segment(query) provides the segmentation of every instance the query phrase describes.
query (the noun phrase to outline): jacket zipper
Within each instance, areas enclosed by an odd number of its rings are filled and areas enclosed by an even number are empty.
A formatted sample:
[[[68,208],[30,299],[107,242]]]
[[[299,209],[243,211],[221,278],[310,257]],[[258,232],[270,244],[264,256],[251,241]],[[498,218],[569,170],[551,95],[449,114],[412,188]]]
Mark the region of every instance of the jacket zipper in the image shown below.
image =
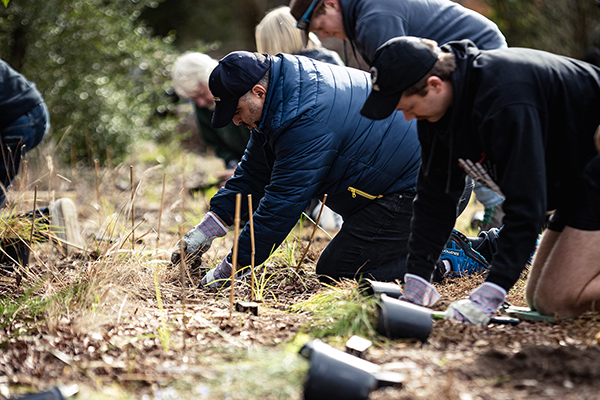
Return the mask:
[[[352,198],[356,198],[356,196],[357,194],[368,199],[372,200],[383,197],[383,195],[379,195],[375,196],[354,188],[352,187],[348,187],[348,189],[352,194]]]

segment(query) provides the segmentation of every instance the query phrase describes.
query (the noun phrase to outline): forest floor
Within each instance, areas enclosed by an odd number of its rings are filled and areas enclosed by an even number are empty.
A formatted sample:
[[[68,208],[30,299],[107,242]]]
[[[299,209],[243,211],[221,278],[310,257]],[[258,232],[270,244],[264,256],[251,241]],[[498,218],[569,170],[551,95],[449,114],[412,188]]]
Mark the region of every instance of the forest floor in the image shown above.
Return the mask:
[[[55,172],[40,166],[37,197],[27,176],[10,192],[14,211],[32,209],[34,196],[38,206],[46,204],[54,197],[71,197],[79,207],[79,219],[87,247],[62,258],[50,243],[35,244],[29,265],[15,272],[3,271],[0,276],[0,400],[56,387],[78,390],[77,399],[301,399],[309,362],[297,354],[301,346],[314,337],[315,315],[297,307],[330,290],[352,291],[352,283],[338,289],[321,286],[314,276],[314,264],[330,238],[318,230],[297,280],[294,271],[299,258],[309,242],[313,227],[307,222],[295,228],[281,248],[262,266],[256,268],[255,296],[259,305],[257,315],[231,311],[229,288],[222,291],[197,289],[200,275],[195,271],[184,272],[170,265],[170,249],[190,227],[202,220],[210,194],[190,196],[185,188],[209,181],[221,163],[213,157],[154,149],[136,153],[136,158],[115,167],[98,169],[73,169]],[[402,386],[372,391],[370,399],[535,399],[539,398],[600,399],[600,313],[589,312],[576,319],[489,326],[485,328],[471,327],[449,321],[434,321],[428,341],[390,340],[375,336],[368,338],[375,343],[365,356],[367,360],[403,374]],[[449,279],[436,286],[443,296],[434,309],[443,310],[453,301],[464,297],[482,282],[483,276]],[[204,257],[204,267],[214,266],[232,248],[233,233],[215,243]],[[252,300],[250,277],[235,282],[235,302]],[[527,270],[506,299],[514,305],[523,306]],[[350,330],[320,339],[343,351],[345,341],[354,333]],[[472,202],[456,227],[472,235],[467,221],[478,206]],[[135,193],[132,197],[130,178],[133,173]],[[135,217],[132,223],[132,203]]]

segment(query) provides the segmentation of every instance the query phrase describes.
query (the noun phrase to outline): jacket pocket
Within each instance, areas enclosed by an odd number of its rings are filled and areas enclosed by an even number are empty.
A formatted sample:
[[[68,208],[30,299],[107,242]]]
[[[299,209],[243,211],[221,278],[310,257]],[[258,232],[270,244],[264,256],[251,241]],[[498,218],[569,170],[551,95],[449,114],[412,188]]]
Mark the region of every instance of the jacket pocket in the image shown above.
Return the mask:
[[[379,195],[375,196],[367,193],[363,191],[356,189],[352,187],[348,187],[348,192],[349,190],[352,194],[352,198],[356,198],[357,195],[364,197],[368,199],[372,200],[383,197],[383,195]]]

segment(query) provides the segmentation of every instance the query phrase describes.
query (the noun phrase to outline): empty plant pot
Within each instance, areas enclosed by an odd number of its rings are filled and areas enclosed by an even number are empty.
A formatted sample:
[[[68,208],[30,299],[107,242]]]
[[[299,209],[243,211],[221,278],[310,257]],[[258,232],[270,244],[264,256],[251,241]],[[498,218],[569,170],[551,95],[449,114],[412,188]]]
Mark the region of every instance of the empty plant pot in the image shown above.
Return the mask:
[[[12,269],[20,266],[24,267],[28,265],[30,250],[26,243],[17,239],[4,239],[0,241],[0,246],[3,251],[0,251],[0,265],[7,269]]]
[[[359,289],[365,296],[369,296],[385,294],[390,297],[398,299],[402,294],[401,288],[398,284],[389,282],[381,282],[368,279],[363,279],[359,285]]]
[[[303,347],[300,353],[310,359],[311,364],[304,385],[304,400],[365,400],[369,398],[369,393],[378,388],[378,381],[373,374],[379,370],[379,366],[338,350],[318,340],[313,340]]]
[[[377,329],[377,332],[391,339],[417,339],[424,342],[429,338],[433,323],[432,312],[430,309],[392,298],[382,293],[381,298],[380,311]]]

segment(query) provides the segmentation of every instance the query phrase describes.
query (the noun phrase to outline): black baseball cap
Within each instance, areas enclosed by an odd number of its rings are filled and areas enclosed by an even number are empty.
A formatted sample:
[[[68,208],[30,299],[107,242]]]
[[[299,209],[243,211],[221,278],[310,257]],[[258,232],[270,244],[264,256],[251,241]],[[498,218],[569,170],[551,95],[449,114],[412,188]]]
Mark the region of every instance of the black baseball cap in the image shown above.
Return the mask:
[[[261,61],[255,53],[244,51],[237,51],[229,54],[221,59],[210,75],[209,80],[209,87],[215,101],[215,109],[213,115],[211,124],[213,128],[221,128],[229,124],[232,120],[237,108],[239,99],[251,89],[266,73],[270,69],[271,59],[266,55],[266,60]]]
[[[403,36],[390,39],[378,48],[373,59],[373,65],[370,70],[373,88],[361,110],[361,115],[374,120],[380,120],[389,117],[395,109],[402,95],[403,91],[415,84],[428,73],[438,60],[439,48],[436,47],[436,51],[432,51],[430,47],[418,37]]]

